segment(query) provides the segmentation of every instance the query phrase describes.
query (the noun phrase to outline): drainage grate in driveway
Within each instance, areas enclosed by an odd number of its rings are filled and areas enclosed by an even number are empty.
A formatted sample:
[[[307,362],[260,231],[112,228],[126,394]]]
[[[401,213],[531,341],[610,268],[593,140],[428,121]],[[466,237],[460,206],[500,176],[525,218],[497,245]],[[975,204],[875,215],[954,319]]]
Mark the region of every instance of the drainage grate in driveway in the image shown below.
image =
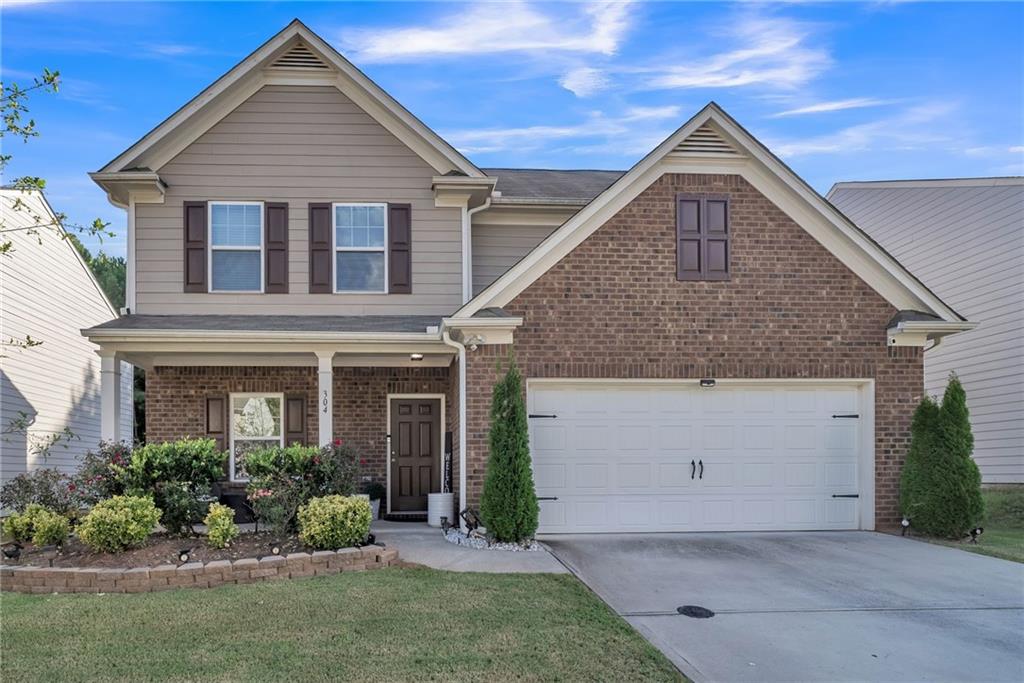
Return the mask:
[[[712,617],[716,614],[708,609],[700,606],[692,605],[685,605],[677,608],[679,614],[693,618],[703,619]]]

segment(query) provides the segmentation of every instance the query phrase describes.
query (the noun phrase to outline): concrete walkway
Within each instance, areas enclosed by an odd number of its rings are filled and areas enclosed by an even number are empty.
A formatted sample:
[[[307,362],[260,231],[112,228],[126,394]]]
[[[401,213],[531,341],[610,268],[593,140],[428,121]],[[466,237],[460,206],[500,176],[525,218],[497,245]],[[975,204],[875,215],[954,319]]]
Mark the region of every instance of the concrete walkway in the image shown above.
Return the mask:
[[[506,573],[567,573],[566,568],[546,550],[535,552],[515,552],[495,550],[478,550],[457,546],[445,540],[440,529],[429,527],[424,523],[404,522],[393,522],[378,520],[372,523],[371,532],[376,535],[377,541],[385,543],[388,548],[397,548],[402,560],[437,569],[462,572]]]

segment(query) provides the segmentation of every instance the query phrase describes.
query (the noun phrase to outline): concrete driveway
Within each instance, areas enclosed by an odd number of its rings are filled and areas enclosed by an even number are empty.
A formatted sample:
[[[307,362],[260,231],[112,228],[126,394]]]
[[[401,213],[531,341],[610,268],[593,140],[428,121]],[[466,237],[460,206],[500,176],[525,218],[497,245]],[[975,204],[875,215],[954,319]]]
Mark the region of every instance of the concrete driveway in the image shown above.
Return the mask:
[[[548,536],[542,539],[569,568],[695,680],[728,681],[1024,681],[1024,565],[903,538],[867,532],[804,532],[800,533],[753,533]],[[714,617],[699,619],[678,614],[678,606],[698,605],[716,612]]]

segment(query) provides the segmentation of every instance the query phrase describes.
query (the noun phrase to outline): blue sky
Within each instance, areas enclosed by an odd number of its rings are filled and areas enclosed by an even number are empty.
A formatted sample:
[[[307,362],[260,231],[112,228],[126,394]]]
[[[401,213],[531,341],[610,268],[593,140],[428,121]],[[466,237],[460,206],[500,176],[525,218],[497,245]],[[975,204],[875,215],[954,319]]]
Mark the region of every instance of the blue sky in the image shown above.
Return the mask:
[[[85,174],[102,166],[296,17],[327,39],[408,108],[481,166],[626,169],[708,101],[714,99],[822,193],[840,180],[1024,174],[1024,4],[938,4],[913,2],[738,4],[698,3],[285,3],[64,3],[6,0],[2,12],[2,78],[24,83],[44,67],[60,70],[64,81],[60,94],[33,96],[30,112],[43,136],[26,144],[5,140],[5,150],[16,155],[7,176],[34,175],[47,178],[50,201],[73,221],[108,220],[119,236],[102,245],[108,253],[123,254],[124,213],[110,205]]]

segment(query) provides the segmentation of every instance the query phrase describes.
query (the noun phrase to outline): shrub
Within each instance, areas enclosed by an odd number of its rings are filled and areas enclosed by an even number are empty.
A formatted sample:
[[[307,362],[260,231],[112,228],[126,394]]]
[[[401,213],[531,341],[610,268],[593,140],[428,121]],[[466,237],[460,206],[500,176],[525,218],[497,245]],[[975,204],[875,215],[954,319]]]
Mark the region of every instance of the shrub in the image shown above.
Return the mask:
[[[312,495],[331,495],[352,496],[357,490],[360,469],[358,451],[337,438],[332,444],[324,446],[313,460],[309,479],[313,489]]]
[[[971,456],[973,443],[964,389],[955,375],[951,375],[941,405],[929,398],[922,400],[915,413],[911,428],[911,443],[901,477],[901,510],[914,528],[926,534],[951,538],[962,538],[984,518],[980,473]]]
[[[371,513],[369,504],[365,498],[351,498],[338,495],[332,495],[312,499],[298,510],[298,516],[301,540],[307,545],[321,549],[334,549],[351,546],[361,542],[368,536],[371,522]]]
[[[300,445],[291,445],[286,447],[274,446],[255,449],[245,455],[245,470],[251,479],[256,479],[281,474],[299,477],[305,476],[312,467],[313,460],[320,452],[320,448]]]
[[[209,506],[209,510],[203,522],[207,527],[207,538],[209,545],[215,548],[226,548],[232,540],[239,535],[239,530],[234,521],[234,509],[218,503],[214,503]]]
[[[174,442],[152,443],[135,449],[121,475],[127,492],[133,495],[151,495],[156,505],[162,512],[161,522],[168,532],[182,535],[192,532],[192,524],[202,517],[205,504],[199,499],[208,494],[213,483],[222,476],[226,453],[217,450],[214,439],[183,439]]]
[[[94,505],[102,500],[125,493],[125,469],[128,465],[131,457],[131,447],[121,442],[101,442],[97,451],[89,451],[83,458],[74,479],[74,483],[79,497],[85,505]]]
[[[43,506],[63,515],[72,515],[78,512],[80,501],[76,491],[77,487],[69,476],[54,468],[42,468],[20,474],[4,484],[0,490],[0,505],[6,509],[23,512],[31,505]]]
[[[46,508],[36,503],[29,503],[21,513],[13,513],[3,520],[3,532],[13,540],[17,542],[27,542],[32,538],[34,531],[34,523],[36,519],[41,513],[46,511]]]
[[[385,485],[377,481],[369,481],[363,487],[363,493],[369,496],[370,500],[380,500],[385,497],[386,489]]]
[[[493,391],[489,440],[490,452],[481,501],[480,516],[489,533],[499,541],[521,543],[533,536],[537,528],[539,511],[533,482],[529,450],[527,419],[523,398],[521,379],[518,369],[513,360],[506,374],[496,385]]]
[[[302,480],[281,474],[275,474],[251,481],[246,489],[250,506],[259,521],[269,526],[279,535],[283,535],[293,530],[298,509],[308,498],[307,489]]]
[[[127,548],[140,545],[151,534],[160,518],[160,512],[150,498],[138,496],[115,496],[96,505],[82,521],[77,530],[79,538],[88,546],[94,550],[108,552],[118,552]]]
[[[61,546],[65,543],[69,534],[70,524],[67,518],[51,510],[41,507],[32,520],[32,543],[36,546],[56,545]]]

